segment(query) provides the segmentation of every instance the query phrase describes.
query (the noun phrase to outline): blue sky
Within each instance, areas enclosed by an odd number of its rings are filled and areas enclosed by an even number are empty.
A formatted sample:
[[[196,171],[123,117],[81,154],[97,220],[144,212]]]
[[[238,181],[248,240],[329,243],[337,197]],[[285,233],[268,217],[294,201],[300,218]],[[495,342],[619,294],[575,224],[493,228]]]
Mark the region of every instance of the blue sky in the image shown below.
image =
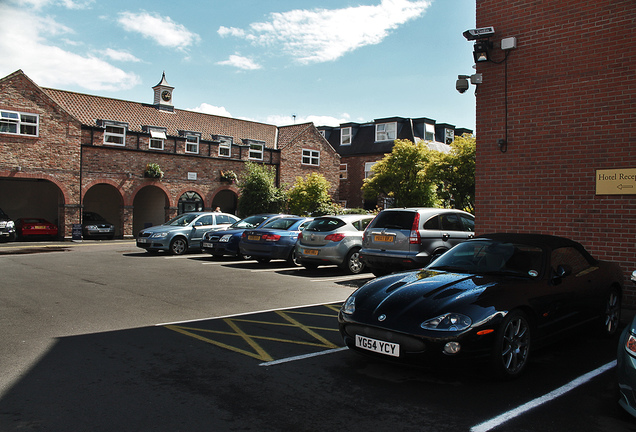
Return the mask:
[[[461,32],[475,26],[475,0],[293,0],[189,0],[180,2],[159,0],[0,0],[0,78],[20,69],[41,86],[152,104],[152,87],[159,82],[164,71],[169,84],[174,87],[173,103],[179,108],[279,125],[313,121],[317,126],[370,121],[374,119],[397,116],[414,118],[425,117],[471,129],[475,128],[475,96],[472,90],[461,95],[455,89],[457,74],[473,74],[472,44],[464,39]]]

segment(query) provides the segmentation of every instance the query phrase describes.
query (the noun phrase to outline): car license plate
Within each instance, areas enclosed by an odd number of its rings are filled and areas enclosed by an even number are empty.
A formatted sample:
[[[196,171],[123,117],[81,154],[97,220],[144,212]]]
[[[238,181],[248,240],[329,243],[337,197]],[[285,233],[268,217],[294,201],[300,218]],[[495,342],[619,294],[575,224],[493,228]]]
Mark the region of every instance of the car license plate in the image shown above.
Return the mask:
[[[202,247],[205,248],[212,248],[213,246],[213,244],[208,242],[202,242]]]
[[[149,243],[149,239],[145,238],[139,238],[138,237],[137,242],[141,244]]]
[[[261,237],[258,235],[248,235],[248,240],[253,241],[259,241]]]
[[[394,240],[394,236],[390,235],[376,235],[375,234],[374,239],[376,242],[393,242]]]
[[[48,228],[45,226],[34,226],[34,229],[43,230]]]
[[[307,255],[311,255],[316,256],[320,253],[319,252],[318,250],[308,249],[304,249],[304,253]]]
[[[359,335],[356,335],[355,346],[363,349],[390,356],[399,357],[399,344],[382,341],[374,339]]]

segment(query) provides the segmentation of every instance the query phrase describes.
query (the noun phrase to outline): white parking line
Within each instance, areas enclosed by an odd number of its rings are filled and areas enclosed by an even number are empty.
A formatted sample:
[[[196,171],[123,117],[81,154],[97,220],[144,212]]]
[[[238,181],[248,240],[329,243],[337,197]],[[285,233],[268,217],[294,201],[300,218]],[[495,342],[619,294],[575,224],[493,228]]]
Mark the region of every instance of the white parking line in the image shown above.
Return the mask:
[[[615,367],[617,362],[615,360],[590,372],[551,392],[522,405],[485,422],[475,426],[470,429],[471,432],[487,432],[516,417],[545,403],[557,398],[574,389],[586,383],[597,376]]]
[[[276,360],[262,363],[259,364],[259,366],[268,366],[280,364],[309,358],[324,355],[331,354],[349,349],[346,347],[340,347],[342,348],[337,348],[310,354],[296,356],[283,359]]]
[[[278,267],[280,268],[274,268],[258,269],[249,270],[252,272],[257,272],[255,273],[262,272],[275,272],[282,271],[295,270],[300,268],[298,267],[286,267],[288,268],[282,267]]]
[[[246,261],[244,260],[239,260],[235,261],[209,261],[203,262],[200,264],[207,265],[219,265],[234,264],[243,263]]]
[[[173,255],[164,257],[164,259],[185,259],[189,258],[204,257],[208,255],[206,254],[185,254],[183,255]]]

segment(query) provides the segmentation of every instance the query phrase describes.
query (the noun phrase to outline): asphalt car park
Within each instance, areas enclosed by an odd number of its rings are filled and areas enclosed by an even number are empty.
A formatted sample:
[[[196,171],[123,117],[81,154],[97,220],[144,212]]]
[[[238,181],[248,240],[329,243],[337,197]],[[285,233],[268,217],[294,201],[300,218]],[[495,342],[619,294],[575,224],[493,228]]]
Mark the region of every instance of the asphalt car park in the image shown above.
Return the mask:
[[[134,242],[114,242],[65,245],[54,253],[40,254],[36,244],[29,244],[30,254],[1,254],[5,277],[11,284],[0,307],[5,330],[0,341],[8,349],[0,358],[5,365],[20,359],[7,353],[43,337],[43,346],[18,373],[3,383],[0,399],[0,431],[29,430],[248,431],[316,430],[487,431],[622,431],[633,430],[635,423],[619,406],[614,369],[617,340],[580,335],[533,354],[525,374],[512,381],[495,381],[478,366],[422,368],[380,362],[347,350],[338,332],[337,313],[343,301],[354,289],[373,277],[370,273],[346,275],[331,266],[310,270],[275,261],[266,266],[253,261],[215,260],[205,253],[180,256],[148,255],[135,249]],[[33,282],[48,274],[46,285],[38,289]],[[118,265],[118,274],[100,268]],[[20,276],[26,267],[32,273]]]

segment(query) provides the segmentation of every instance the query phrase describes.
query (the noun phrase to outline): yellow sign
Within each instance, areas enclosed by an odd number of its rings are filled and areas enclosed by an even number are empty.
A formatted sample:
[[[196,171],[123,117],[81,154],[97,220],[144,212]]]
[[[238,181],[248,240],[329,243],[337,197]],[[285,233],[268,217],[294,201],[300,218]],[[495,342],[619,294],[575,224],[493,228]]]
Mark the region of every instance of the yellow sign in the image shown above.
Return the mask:
[[[636,194],[636,168],[625,168],[620,169],[596,170],[596,195],[632,195]]]

